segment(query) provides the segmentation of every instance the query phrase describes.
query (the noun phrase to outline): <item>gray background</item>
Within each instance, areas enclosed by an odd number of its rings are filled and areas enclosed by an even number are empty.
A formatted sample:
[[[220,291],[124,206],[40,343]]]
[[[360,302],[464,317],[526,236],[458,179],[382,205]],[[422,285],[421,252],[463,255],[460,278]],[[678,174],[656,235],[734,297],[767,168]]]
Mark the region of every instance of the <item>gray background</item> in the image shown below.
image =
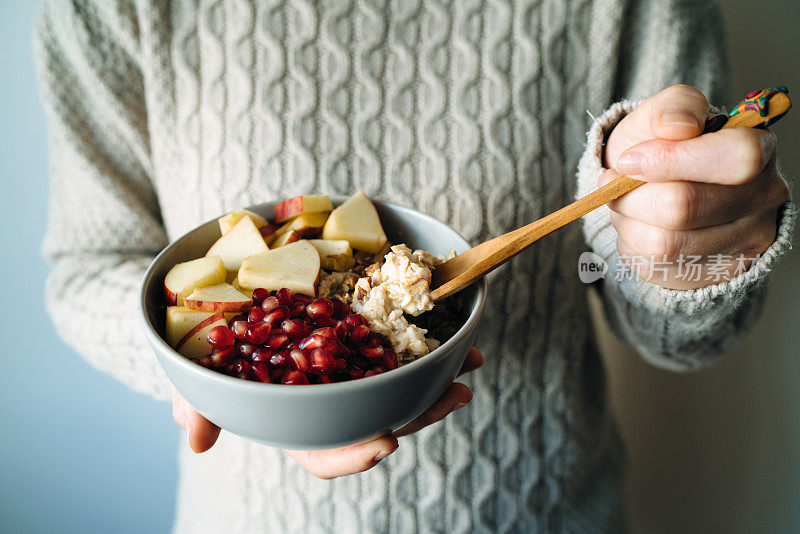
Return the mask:
[[[42,281],[47,270],[38,253],[46,219],[47,175],[45,130],[31,62],[30,32],[38,2],[7,0],[0,2],[0,153],[2,255],[0,261],[4,318],[0,323],[0,532],[165,532],[172,523],[179,435],[167,406],[134,393],[88,366],[58,340],[44,311]],[[765,315],[746,345],[713,369],[692,375],[676,375],[649,367],[611,336],[598,316],[598,327],[612,383],[612,401],[628,445],[631,467],[628,491],[632,524],[638,532],[795,532],[800,526],[800,366],[797,347],[800,336],[799,285],[796,280],[800,259],[794,252],[776,273]],[[752,2],[724,0],[723,5],[731,43],[735,95],[742,95],[752,89],[782,83],[800,93],[800,3],[794,0]],[[784,169],[792,176],[800,173],[800,108],[777,126]]]

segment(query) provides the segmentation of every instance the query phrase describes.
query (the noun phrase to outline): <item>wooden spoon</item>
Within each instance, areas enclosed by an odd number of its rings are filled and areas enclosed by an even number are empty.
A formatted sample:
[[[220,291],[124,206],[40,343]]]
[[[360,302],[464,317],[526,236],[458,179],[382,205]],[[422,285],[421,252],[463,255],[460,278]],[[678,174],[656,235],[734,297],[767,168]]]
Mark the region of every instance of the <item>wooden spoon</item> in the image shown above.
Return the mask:
[[[439,300],[455,293],[510,259],[530,246],[539,239],[645,183],[626,175],[622,175],[616,179],[561,209],[523,227],[480,244],[440,265],[433,271],[432,286],[432,300]],[[778,86],[764,90],[751,92],[730,114],[712,117],[706,122],[705,132],[712,132],[723,128],[746,127],[767,127],[783,116],[791,106],[786,87]]]

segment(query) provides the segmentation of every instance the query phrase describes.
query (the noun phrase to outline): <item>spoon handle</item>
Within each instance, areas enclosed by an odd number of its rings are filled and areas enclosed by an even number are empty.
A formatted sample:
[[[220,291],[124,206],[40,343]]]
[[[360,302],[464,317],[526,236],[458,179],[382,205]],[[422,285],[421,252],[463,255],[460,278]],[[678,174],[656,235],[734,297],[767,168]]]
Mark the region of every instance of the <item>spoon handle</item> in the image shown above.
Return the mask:
[[[510,259],[544,236],[600,207],[645,183],[626,175],[621,176],[570,204],[534,222],[476,246],[437,267],[433,273],[432,290],[432,300],[440,300],[458,291]],[[791,106],[787,89],[781,85],[767,89],[752,92],[727,115],[722,114],[709,118],[706,123],[705,132],[713,132],[725,128],[743,127],[764,128],[774,123],[784,115]]]

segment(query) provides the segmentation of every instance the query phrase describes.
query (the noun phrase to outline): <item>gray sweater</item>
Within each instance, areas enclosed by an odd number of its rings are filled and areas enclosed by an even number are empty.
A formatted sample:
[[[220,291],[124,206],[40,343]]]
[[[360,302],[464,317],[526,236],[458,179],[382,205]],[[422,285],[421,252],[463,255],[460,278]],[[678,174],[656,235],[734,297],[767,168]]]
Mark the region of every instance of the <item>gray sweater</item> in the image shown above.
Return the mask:
[[[726,84],[721,17],[712,2],[675,0],[405,1],[237,1],[76,0],[47,2],[34,31],[42,95],[49,116],[52,178],[50,223],[43,249],[54,266],[47,282],[48,307],[60,335],[87,360],[140,392],[167,399],[168,385],[136,322],[137,289],[143,273],[155,254],[171,240],[210,218],[249,204],[309,192],[348,194],[360,187],[374,197],[412,206],[446,221],[475,243],[528,223],[594,188],[600,172],[603,137],[642,98],[678,81],[697,85],[717,103]],[[176,532],[401,532],[614,531],[623,527],[620,503],[623,451],[608,407],[604,374],[590,326],[585,287],[577,276],[578,255],[592,249],[615,269],[619,260],[607,209],[601,209],[550,236],[491,275],[490,300],[478,345],[486,355],[486,366],[466,379],[476,395],[470,406],[401,443],[398,452],[368,472],[328,482],[315,479],[280,452],[224,433],[212,451],[196,456],[182,446]],[[755,320],[771,267],[789,246],[793,217],[789,208],[782,213],[777,240],[748,271],[731,281],[693,291],[667,290],[632,277],[607,276],[599,286],[609,319],[619,334],[653,364],[677,370],[695,370],[716,361]]]

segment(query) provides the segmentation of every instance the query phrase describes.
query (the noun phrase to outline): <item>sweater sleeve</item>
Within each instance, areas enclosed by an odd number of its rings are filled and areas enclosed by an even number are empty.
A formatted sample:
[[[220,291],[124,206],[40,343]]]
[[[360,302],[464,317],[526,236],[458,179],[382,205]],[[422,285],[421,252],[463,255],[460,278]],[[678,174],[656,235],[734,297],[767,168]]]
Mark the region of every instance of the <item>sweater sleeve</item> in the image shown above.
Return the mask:
[[[793,204],[788,201],[780,211],[777,236],[773,243],[747,271],[728,281],[694,290],[670,290],[643,280],[632,274],[623,263],[616,249],[617,234],[610,220],[610,210],[605,206],[584,217],[584,235],[591,249],[608,263],[609,270],[599,286],[606,315],[613,330],[652,364],[674,370],[692,370],[708,366],[740,341],[760,315],[769,276],[775,264],[790,248],[795,216]],[[723,94],[726,66],[723,44],[724,36],[718,22],[722,20],[714,4],[707,2],[642,2],[628,15],[630,32],[621,40],[630,44],[623,48],[615,97],[621,99],[595,120],[589,132],[587,147],[579,163],[577,197],[584,196],[596,187],[603,168],[604,141],[618,122],[638,105],[638,100],[675,83],[687,83],[702,89],[712,103]],[[678,50],[676,54],[664,55],[663,49]],[[664,46],[669,40],[678,40],[671,46]]]
[[[131,388],[165,400],[169,395],[169,383],[142,335],[137,317],[137,295],[144,271],[167,240],[161,220],[157,195],[150,179],[151,165],[142,76],[139,66],[138,28],[131,8],[123,2],[55,1],[43,4],[34,31],[34,47],[41,95],[48,120],[51,180],[48,227],[42,249],[52,266],[46,285],[46,306],[60,336],[91,364],[121,380]]]

